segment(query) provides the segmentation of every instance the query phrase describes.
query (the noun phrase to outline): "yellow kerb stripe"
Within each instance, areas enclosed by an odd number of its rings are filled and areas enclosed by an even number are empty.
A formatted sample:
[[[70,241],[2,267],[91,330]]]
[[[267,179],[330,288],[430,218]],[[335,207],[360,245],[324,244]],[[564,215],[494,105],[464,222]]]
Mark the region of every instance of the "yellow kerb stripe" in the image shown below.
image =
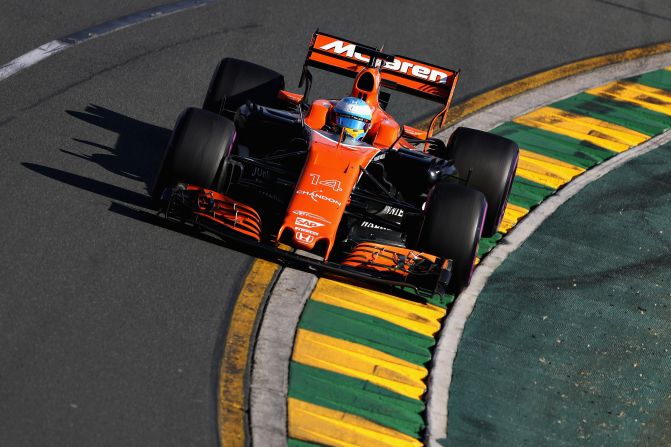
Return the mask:
[[[288,429],[290,437],[308,442],[339,447],[360,447],[369,446],[392,447],[418,447],[423,446],[421,442],[405,434],[367,420],[362,417],[323,407],[289,397],[288,402]]]
[[[543,107],[515,119],[512,121],[520,124],[545,130],[558,134],[565,135],[579,140],[586,141],[615,152],[622,152],[647,140],[649,136],[624,127],[597,119],[565,111],[551,107]]]
[[[623,81],[617,81],[593,89],[587,90],[586,93],[602,97],[616,101],[631,103],[656,112],[671,115],[671,92],[635,83]]]
[[[517,224],[517,222],[529,212],[527,209],[510,203],[508,203],[499,229],[500,232],[505,234],[513,227]]]
[[[552,188],[557,189],[574,178],[574,177],[583,173],[585,169],[570,164],[562,161],[526,150],[520,148],[520,156],[516,174],[521,177]]]
[[[280,267],[276,264],[257,259],[254,263],[244,282],[234,307],[226,337],[220,368],[218,396],[218,423],[221,443],[227,446],[243,446],[247,445],[245,430],[246,404],[245,399],[245,375],[246,367],[249,361],[250,349],[255,327],[256,317],[261,308],[266,290],[276,272]]]
[[[427,369],[369,347],[303,329],[298,329],[294,343],[293,360],[302,364],[338,373],[367,381],[406,396],[420,400],[426,389],[423,379],[428,375]]]
[[[410,301],[382,293],[325,279],[320,279],[312,295],[313,300],[383,319],[389,322],[418,333],[432,337],[440,328],[439,320],[444,317],[446,310],[438,306]]]

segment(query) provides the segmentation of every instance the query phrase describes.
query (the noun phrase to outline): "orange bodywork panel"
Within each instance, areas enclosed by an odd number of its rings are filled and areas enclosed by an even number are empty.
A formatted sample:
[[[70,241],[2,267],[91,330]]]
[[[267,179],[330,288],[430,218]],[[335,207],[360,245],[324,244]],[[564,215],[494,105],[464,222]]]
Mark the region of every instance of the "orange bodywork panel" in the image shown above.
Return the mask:
[[[333,105],[332,101],[321,99],[314,101],[304,119],[305,123],[312,129],[322,129],[327,124],[330,111]]]
[[[311,147],[306,162],[287,210],[283,223],[277,235],[280,241],[286,231],[291,231],[292,245],[297,248],[311,251],[319,241],[326,241],[325,258],[327,260],[335,240],[336,232],[340,223],[351,193],[361,174],[362,170],[380,150],[366,145],[351,145],[334,140],[334,135],[313,130]]]
[[[404,125],[403,128],[403,135],[406,136],[422,140],[427,138],[427,132],[410,126]]]
[[[369,141],[374,146],[381,148],[390,148],[397,141],[401,131],[400,125],[389,115],[381,109],[377,108],[374,112],[373,117],[373,123],[371,128],[368,132],[365,141]]]
[[[291,92],[284,90],[280,90],[278,94],[278,99],[282,101],[296,105],[300,104],[301,103],[303,99],[303,95]]]

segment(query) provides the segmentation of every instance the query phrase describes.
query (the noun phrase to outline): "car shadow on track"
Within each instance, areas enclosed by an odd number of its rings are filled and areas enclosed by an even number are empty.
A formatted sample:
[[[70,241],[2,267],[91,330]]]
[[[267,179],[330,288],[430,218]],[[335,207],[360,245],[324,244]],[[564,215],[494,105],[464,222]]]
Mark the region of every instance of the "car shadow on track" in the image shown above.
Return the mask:
[[[61,152],[92,162],[117,175],[130,179],[143,182],[147,190],[153,182],[166,146],[171,134],[171,130],[135,119],[98,105],[90,104],[82,111],[67,110],[66,114],[109,131],[115,132],[118,136],[114,147],[78,138],[72,138],[72,140],[106,152],[87,154],[61,149]],[[25,162],[21,164],[30,170],[67,184],[126,204],[155,211],[156,205],[148,194],[144,194],[112,184],[55,168],[32,163]]]
[[[149,196],[114,185],[58,169],[33,163],[25,162],[21,165],[32,171],[61,182],[108,198],[126,203],[130,205],[151,209],[155,207],[154,203]]]
[[[65,150],[60,151],[88,160],[118,175],[135,180],[142,181],[149,188],[152,183],[172,131],[150,123],[144,122],[94,104],[90,104],[85,108],[84,112],[67,110],[67,114],[81,120],[99,127],[116,133],[118,137],[116,144],[113,148],[94,142],[76,138],[72,140],[109,152],[89,155],[80,154]]]
[[[73,141],[106,151],[102,153],[86,154],[60,149],[65,153],[94,163],[113,173],[126,178],[143,182],[148,189],[152,185],[166,146],[171,134],[171,130],[135,119],[98,105],[89,104],[83,112],[67,110],[67,114],[81,120],[107,130],[117,133],[118,137],[114,147],[78,138],[72,138]],[[150,224],[191,236],[213,243],[222,244],[220,239],[168,221],[158,216],[158,205],[149,195],[134,191],[109,183],[52,167],[25,162],[21,164],[29,170],[58,181],[111,199],[109,211]]]
[[[98,105],[90,104],[82,111],[67,110],[66,113],[71,116],[117,134],[117,141],[113,147],[78,138],[72,138],[73,141],[87,145],[105,152],[87,154],[61,149],[63,153],[92,162],[112,173],[130,179],[143,182],[147,190],[153,182],[166,146],[171,134],[171,130],[135,119]],[[23,166],[30,170],[67,184],[126,204],[155,211],[156,205],[148,195],[109,183],[52,167],[32,163],[24,162]]]

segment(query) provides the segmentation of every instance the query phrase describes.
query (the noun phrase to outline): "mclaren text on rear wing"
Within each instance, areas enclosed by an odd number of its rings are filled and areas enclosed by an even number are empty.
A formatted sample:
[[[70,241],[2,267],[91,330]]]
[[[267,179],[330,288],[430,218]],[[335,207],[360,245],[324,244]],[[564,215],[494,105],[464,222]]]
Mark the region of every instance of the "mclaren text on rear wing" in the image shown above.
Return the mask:
[[[392,56],[379,53],[382,57],[379,61],[382,81],[382,85],[387,88],[441,103],[448,107],[459,76],[459,72],[398,55]],[[370,56],[356,51],[358,46],[372,50],[372,48],[331,35],[315,32],[312,39],[305,62],[305,66],[311,66],[351,77],[355,77],[358,72],[370,63]]]

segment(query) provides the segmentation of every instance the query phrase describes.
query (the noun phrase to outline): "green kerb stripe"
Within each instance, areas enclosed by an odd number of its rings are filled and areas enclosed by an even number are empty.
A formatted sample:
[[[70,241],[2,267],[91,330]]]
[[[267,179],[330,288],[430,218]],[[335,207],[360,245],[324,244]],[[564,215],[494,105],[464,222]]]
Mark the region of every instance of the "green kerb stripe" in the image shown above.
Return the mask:
[[[555,192],[555,189],[545,186],[524,178],[516,176],[511,189],[509,200],[510,203],[527,209],[531,209],[539,204],[547,197]]]
[[[305,307],[299,323],[299,327],[322,334],[367,346],[415,364],[422,366],[427,362],[431,360],[430,349],[435,343],[434,339],[396,325],[376,317],[360,313],[313,300],[309,300]]]
[[[630,78],[624,80],[637,83],[647,86],[664,90],[671,91],[671,71],[665,70],[659,70],[652,72],[648,73],[638,76]]]
[[[583,168],[589,168],[615,155],[615,153],[588,142],[557,134],[544,130],[530,127],[511,122],[507,122],[495,128],[490,132],[512,139],[522,148]]]
[[[287,441],[287,447],[323,447],[319,444],[316,444],[300,440],[293,438],[288,438]]]
[[[442,295],[435,293],[431,296],[429,296],[424,292],[419,293],[414,289],[410,287],[400,286],[393,286],[399,294],[399,296],[409,299],[422,301],[439,307],[445,308],[454,301],[454,295],[449,294]]]
[[[482,238],[479,243],[478,252],[478,257],[482,258],[484,255],[490,251],[496,246],[503,236],[501,233],[496,233],[495,235],[489,238]]]
[[[289,380],[289,396],[307,402],[362,417],[376,423],[409,435],[418,438],[425,426],[422,416],[425,407],[423,402],[403,396],[365,381],[349,377],[336,373],[291,362]]]
[[[563,110],[588,116],[612,123],[652,136],[662,133],[671,127],[671,117],[663,114],[648,110],[630,103],[620,102],[584,93],[582,93],[553,104],[550,106]]]

